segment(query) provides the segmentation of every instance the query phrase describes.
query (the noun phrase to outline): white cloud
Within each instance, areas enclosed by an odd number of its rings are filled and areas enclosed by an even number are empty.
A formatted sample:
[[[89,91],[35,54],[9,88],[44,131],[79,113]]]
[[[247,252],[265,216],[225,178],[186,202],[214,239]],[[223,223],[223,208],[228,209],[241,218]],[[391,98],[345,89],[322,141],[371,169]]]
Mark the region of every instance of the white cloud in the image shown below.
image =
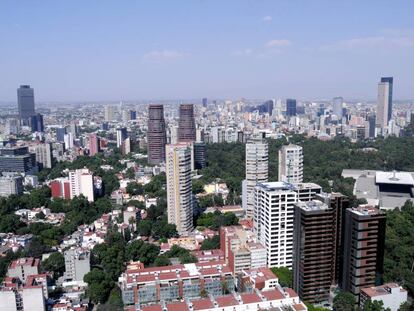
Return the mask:
[[[179,59],[183,58],[189,55],[188,53],[185,53],[173,50],[160,50],[162,51],[155,50],[157,51],[152,51],[147,53],[143,56],[143,60],[149,62],[153,62],[157,63],[167,61]]]
[[[272,40],[271,40],[266,43],[266,47],[271,48],[278,48],[287,47],[291,45],[293,43],[289,40],[285,39],[274,39]]]
[[[269,16],[265,16],[261,19],[263,20],[261,21],[268,22],[272,21],[272,16],[267,15]]]
[[[253,51],[252,49],[245,49],[241,50],[237,50],[231,53],[232,55],[241,56],[246,55],[250,55],[254,52]]]
[[[370,49],[390,49],[401,48],[414,47],[414,36],[408,36],[390,35],[391,32],[387,32],[388,35],[373,36],[367,37],[355,38],[344,40],[338,41],[332,44],[322,46],[321,50],[333,51],[337,51],[341,50],[348,51],[354,51]]]

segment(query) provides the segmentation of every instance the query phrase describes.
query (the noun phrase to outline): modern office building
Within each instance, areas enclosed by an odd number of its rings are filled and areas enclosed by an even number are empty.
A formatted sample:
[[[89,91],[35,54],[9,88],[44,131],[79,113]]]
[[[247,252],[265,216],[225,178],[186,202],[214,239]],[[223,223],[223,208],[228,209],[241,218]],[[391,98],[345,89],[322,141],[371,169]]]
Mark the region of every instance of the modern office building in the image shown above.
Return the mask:
[[[23,125],[29,125],[29,121],[31,116],[35,115],[35,111],[34,90],[29,86],[31,85],[21,85],[17,90],[18,104],[18,108],[19,116],[20,120]]]
[[[87,198],[89,202],[94,202],[94,185],[93,174],[86,168],[80,169],[69,171],[70,194],[71,200],[76,196],[82,195]]]
[[[334,278],[336,251],[336,217],[335,209],[319,200],[313,200],[306,202],[300,202],[296,203],[294,213],[294,225],[293,280],[293,287],[302,299],[313,304],[320,304],[329,301],[330,289]]]
[[[128,136],[127,129],[123,127],[124,128],[118,128],[116,129],[117,143],[117,148],[121,148],[122,144],[124,141]]]
[[[137,118],[137,111],[133,110],[130,110],[130,120],[136,120]]]
[[[11,175],[8,174],[4,176],[0,176],[0,197],[7,197],[11,195],[21,195],[23,192],[23,178],[19,175]]]
[[[33,115],[29,118],[30,122],[29,123],[31,127],[32,132],[44,132],[44,126],[43,115],[39,113],[38,113],[34,115]]]
[[[333,110],[332,108],[333,114],[337,116],[339,120],[341,120],[343,115],[343,98],[341,97],[334,97],[333,100]]]
[[[196,131],[194,113],[194,106],[191,104],[181,104],[179,108],[179,115],[178,138],[178,142],[194,142],[196,139]]]
[[[100,139],[97,135],[96,133],[93,133],[89,135],[89,155],[92,156],[93,156],[100,152]]]
[[[254,203],[254,192],[255,186],[259,183],[268,182],[268,143],[264,140],[260,138],[254,138],[247,141],[246,146],[246,156],[245,154],[246,164],[245,187],[243,195],[244,200],[243,205],[246,210],[246,215],[249,219],[253,217]]]
[[[293,117],[291,116],[296,116],[297,112],[297,104],[296,99],[286,99],[286,116]]]
[[[393,81],[393,77],[383,77],[378,85],[377,113],[376,118],[376,122],[377,126],[381,128],[383,132],[386,127],[387,129],[388,123],[392,117],[392,111]]]
[[[359,297],[362,288],[382,285],[383,275],[384,247],[385,239],[386,217],[385,213],[374,207],[366,205],[355,208],[350,208],[346,210],[344,229],[343,260],[342,271],[342,276],[339,285],[342,290],[352,293],[355,297],[355,302],[359,303]]]
[[[29,153],[28,147],[4,147],[0,149],[0,172],[13,172],[29,174],[33,174],[37,172],[38,168],[36,164],[36,157],[34,153]]]
[[[267,182],[256,184],[254,198],[255,202],[254,207],[254,215],[253,220],[254,232],[258,240],[267,250],[267,267],[286,267],[292,270],[293,262],[293,238],[294,216],[294,206],[299,201],[311,201],[317,194],[321,193],[321,186],[311,183],[295,184],[291,184],[283,182]]]
[[[66,134],[66,128],[64,127],[60,127],[56,129],[56,137],[57,141],[62,142],[64,142],[64,138]]]
[[[20,124],[19,119],[15,118],[8,118],[6,119],[5,130],[5,135],[15,135],[19,133],[20,128]]]
[[[193,211],[192,188],[192,181],[191,177],[192,165],[192,152],[190,147],[186,144],[166,145],[166,167],[167,189],[167,202],[168,206],[167,210],[168,216],[168,222],[176,225],[177,230],[180,234],[184,234],[193,230]]]
[[[279,159],[278,180],[283,182],[294,183],[303,183],[303,151],[302,147],[294,144],[290,144],[288,145],[283,145],[279,151]]]
[[[165,162],[165,147],[167,142],[166,133],[165,121],[164,116],[164,109],[163,105],[159,105],[151,104],[148,111],[148,133],[147,138],[148,160],[149,164],[160,164],[161,162]]]
[[[84,249],[80,248],[70,248],[64,252],[65,266],[65,274],[64,276],[66,281],[74,281],[83,282],[84,277],[90,270],[90,254],[89,250]]]
[[[204,142],[197,142],[193,144],[194,160],[194,168],[197,169],[201,169],[205,168],[206,164],[206,146]]]
[[[35,151],[36,157],[36,161],[39,167],[44,168],[52,168],[53,162],[52,149],[52,145],[49,143],[41,143],[37,145],[36,144]]]

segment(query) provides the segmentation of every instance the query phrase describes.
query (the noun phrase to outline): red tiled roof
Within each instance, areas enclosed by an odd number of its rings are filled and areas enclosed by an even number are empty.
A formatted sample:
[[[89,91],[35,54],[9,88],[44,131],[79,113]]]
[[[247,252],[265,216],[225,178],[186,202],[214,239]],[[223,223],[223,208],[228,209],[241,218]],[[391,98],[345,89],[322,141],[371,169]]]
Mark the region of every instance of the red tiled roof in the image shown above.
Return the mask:
[[[260,297],[255,293],[243,293],[245,294],[240,294],[241,300],[242,298],[243,303],[248,304],[253,303],[257,303],[262,301]]]
[[[214,304],[213,303],[210,299],[206,298],[207,299],[200,299],[191,301],[193,306],[193,310],[197,311],[198,310],[202,310],[207,309],[214,308]]]
[[[285,292],[289,294],[290,298],[297,297],[298,297],[298,295],[293,289],[289,288],[285,288]]]
[[[173,303],[167,304],[167,310],[170,311],[187,311],[189,310],[187,304],[184,302],[175,302],[177,303]]]
[[[148,305],[150,306],[145,306],[141,307],[142,311],[162,311],[162,309],[161,305]],[[135,309],[133,306],[131,310],[135,311]]]
[[[226,295],[228,296],[223,296],[215,298],[216,302],[218,303],[219,307],[226,307],[236,305],[238,305],[238,303],[234,296],[232,295]]]
[[[276,300],[283,299],[284,297],[284,296],[280,291],[276,289],[271,289],[273,290],[263,291],[262,290],[262,295],[268,300]]]

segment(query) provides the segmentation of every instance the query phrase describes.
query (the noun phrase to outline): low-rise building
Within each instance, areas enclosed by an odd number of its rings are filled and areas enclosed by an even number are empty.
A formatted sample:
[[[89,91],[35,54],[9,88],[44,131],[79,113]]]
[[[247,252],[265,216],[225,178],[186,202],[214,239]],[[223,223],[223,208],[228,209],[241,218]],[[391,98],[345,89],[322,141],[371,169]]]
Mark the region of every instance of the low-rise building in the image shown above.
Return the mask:
[[[26,283],[26,278],[31,275],[35,275],[39,274],[39,271],[40,261],[41,260],[30,257],[28,258],[22,258],[12,261],[9,266],[7,274],[8,276],[14,278],[12,277],[18,278],[24,283]]]
[[[69,281],[73,281],[82,282],[84,277],[90,270],[90,253],[88,250],[80,248],[72,248],[64,252],[65,264],[65,280]]]
[[[374,287],[370,287],[361,289],[360,298],[360,306],[361,310],[363,309],[365,304],[368,300],[375,301],[382,301],[384,309],[389,309],[392,311],[398,311],[401,305],[407,301],[407,290],[406,290],[397,284],[393,283],[388,283],[383,285]]]

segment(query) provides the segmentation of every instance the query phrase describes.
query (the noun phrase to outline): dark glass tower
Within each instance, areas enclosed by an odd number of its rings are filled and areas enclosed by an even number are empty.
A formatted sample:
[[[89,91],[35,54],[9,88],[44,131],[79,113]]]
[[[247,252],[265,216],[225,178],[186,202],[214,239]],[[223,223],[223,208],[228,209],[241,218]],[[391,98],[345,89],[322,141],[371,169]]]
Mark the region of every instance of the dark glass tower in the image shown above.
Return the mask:
[[[386,82],[389,84],[388,103],[388,122],[392,117],[393,99],[393,77],[382,77],[381,80],[382,83]]]
[[[206,164],[206,160],[205,155],[206,151],[206,147],[204,142],[198,142],[194,143],[194,163],[195,169],[201,169],[205,168]]]
[[[179,110],[179,119],[178,136],[178,140],[181,142],[194,142],[196,139],[196,133],[194,113],[194,106],[191,104],[181,104]]]
[[[34,132],[44,132],[44,128],[43,115],[39,114],[32,115],[30,118],[30,122],[31,130]]]
[[[23,125],[28,125],[30,117],[35,114],[34,91],[29,85],[21,85],[17,90],[18,104],[18,108],[19,116],[20,120]]]
[[[150,105],[149,108],[148,129],[148,133],[147,137],[148,141],[147,145],[148,151],[148,162],[151,164],[158,164],[165,161],[166,130],[165,127],[164,112],[163,105]]]
[[[295,99],[287,99],[286,102],[286,115],[289,116],[296,116],[297,113],[296,108],[297,104]]]

